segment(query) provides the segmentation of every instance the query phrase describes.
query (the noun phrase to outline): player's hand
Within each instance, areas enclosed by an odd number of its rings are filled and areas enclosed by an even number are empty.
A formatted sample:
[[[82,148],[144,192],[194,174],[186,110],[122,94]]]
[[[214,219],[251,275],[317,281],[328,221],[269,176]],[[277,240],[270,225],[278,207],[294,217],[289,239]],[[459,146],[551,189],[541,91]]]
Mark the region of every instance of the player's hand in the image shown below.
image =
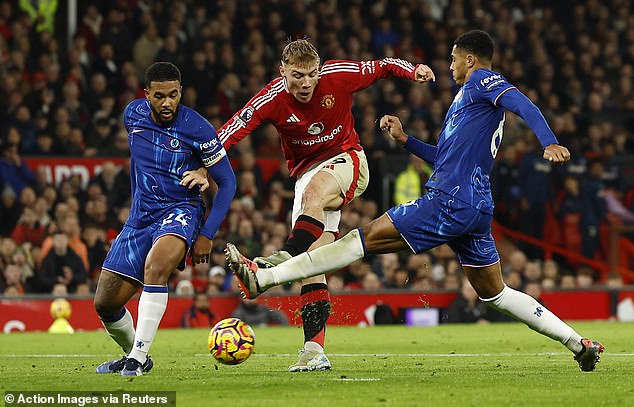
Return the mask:
[[[194,264],[204,263],[208,263],[210,260],[210,256],[212,248],[212,241],[205,236],[201,234],[199,235],[194,244],[192,251],[192,259]]]
[[[209,182],[207,178],[207,170],[204,166],[194,171],[185,171],[179,184],[182,186],[186,186],[190,189],[197,185],[201,186],[200,187],[200,192],[204,192],[210,186]]]
[[[543,154],[543,158],[551,162],[556,163],[564,163],[570,160],[570,154],[569,150],[565,147],[557,144],[549,144],[544,150]]]
[[[435,81],[435,75],[431,68],[428,66],[423,64],[419,64],[416,68],[415,73],[415,81],[421,83],[423,83],[431,81]]]
[[[403,145],[407,140],[408,136],[403,132],[402,124],[397,116],[386,115],[381,118],[379,125],[382,130],[387,132],[393,139]]]

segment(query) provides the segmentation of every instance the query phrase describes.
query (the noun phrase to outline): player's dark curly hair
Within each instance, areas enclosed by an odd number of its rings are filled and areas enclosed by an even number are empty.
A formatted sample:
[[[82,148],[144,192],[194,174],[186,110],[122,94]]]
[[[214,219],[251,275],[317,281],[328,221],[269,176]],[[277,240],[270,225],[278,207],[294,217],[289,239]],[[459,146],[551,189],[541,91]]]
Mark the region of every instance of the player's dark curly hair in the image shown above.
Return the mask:
[[[494,46],[493,40],[487,32],[480,30],[473,30],[459,36],[454,43],[455,46],[460,49],[473,54],[479,58],[490,62],[493,58]]]
[[[156,82],[177,81],[181,82],[181,73],[177,66],[169,62],[155,62],[146,69],[145,76],[145,83],[148,87],[152,81]]]

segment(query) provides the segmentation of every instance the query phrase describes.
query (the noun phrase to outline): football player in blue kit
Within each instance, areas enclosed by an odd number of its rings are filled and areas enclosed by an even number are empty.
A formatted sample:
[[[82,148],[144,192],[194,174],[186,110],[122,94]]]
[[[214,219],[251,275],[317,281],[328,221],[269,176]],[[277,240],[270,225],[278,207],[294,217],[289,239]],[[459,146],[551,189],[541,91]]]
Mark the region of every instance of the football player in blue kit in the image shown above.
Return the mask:
[[[401,251],[408,248],[416,254],[445,243],[455,251],[467,277],[484,303],[527,324],[530,328],[560,342],[573,352],[582,371],[593,371],[603,349],[603,344],[582,337],[532,297],[506,286],[502,277],[498,253],[491,232],[493,205],[489,177],[502,136],[506,109],[510,110],[524,119],[541,143],[544,159],[554,163],[563,163],[571,159],[568,149],[560,145],[540,111],[531,101],[500,74],[491,70],[494,43],[485,31],[473,30],[458,37],[453,46],[451,69],[455,83],[461,87],[446,115],[436,147],[406,135],[398,118],[393,116],[382,116],[380,127],[412,154],[434,164],[434,171],[426,185],[430,192],[416,200],[392,208],[369,224],[350,232],[338,241],[297,256],[273,268],[259,269],[255,263],[241,255],[233,244],[227,244],[227,262],[253,298],[272,286],[337,270],[367,255]]]
[[[208,262],[212,248],[212,240],[227,212],[236,190],[236,179],[225,152],[212,125],[197,112],[180,104],[181,92],[181,76],[177,66],[167,62],[155,62],[146,71],[146,98],[132,101],[125,109],[123,119],[129,137],[132,202],[129,216],[122,230],[115,240],[103,264],[94,299],[95,308],[107,332],[126,354],[123,358],[101,364],[97,369],[98,373],[120,372],[123,376],[138,376],[152,368],[153,362],[148,354],[168,302],[168,278],[178,268],[182,270],[186,255],[190,253],[194,263]],[[208,186],[208,182],[194,171],[205,166],[218,187],[209,216],[204,220],[205,209],[198,185]],[[131,315],[124,305],[142,286],[142,292],[139,300],[136,332]]]

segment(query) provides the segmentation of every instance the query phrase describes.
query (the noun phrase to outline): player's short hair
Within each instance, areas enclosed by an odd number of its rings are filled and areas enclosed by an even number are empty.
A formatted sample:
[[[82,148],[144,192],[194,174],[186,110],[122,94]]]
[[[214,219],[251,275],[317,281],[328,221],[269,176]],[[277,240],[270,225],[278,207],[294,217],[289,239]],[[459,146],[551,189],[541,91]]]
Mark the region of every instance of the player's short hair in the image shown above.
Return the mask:
[[[482,59],[490,62],[493,58],[494,46],[493,40],[487,32],[480,30],[473,30],[459,36],[454,43],[455,47],[473,54]]]
[[[288,43],[283,50],[281,58],[282,63],[301,66],[307,66],[315,63],[319,63],[320,58],[315,46],[305,39],[298,39]]]
[[[145,84],[149,87],[151,82],[157,82],[176,81],[181,82],[181,73],[177,66],[169,62],[155,62],[146,69],[145,76]]]

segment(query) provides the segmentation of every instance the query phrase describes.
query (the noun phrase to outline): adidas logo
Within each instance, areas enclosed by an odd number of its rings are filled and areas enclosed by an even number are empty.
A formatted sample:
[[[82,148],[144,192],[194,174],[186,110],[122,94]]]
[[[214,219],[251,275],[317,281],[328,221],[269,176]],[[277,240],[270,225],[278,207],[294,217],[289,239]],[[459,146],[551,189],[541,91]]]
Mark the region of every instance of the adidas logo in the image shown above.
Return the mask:
[[[290,114],[292,115],[285,121],[288,123],[296,123],[300,121],[298,117],[294,114]]]

